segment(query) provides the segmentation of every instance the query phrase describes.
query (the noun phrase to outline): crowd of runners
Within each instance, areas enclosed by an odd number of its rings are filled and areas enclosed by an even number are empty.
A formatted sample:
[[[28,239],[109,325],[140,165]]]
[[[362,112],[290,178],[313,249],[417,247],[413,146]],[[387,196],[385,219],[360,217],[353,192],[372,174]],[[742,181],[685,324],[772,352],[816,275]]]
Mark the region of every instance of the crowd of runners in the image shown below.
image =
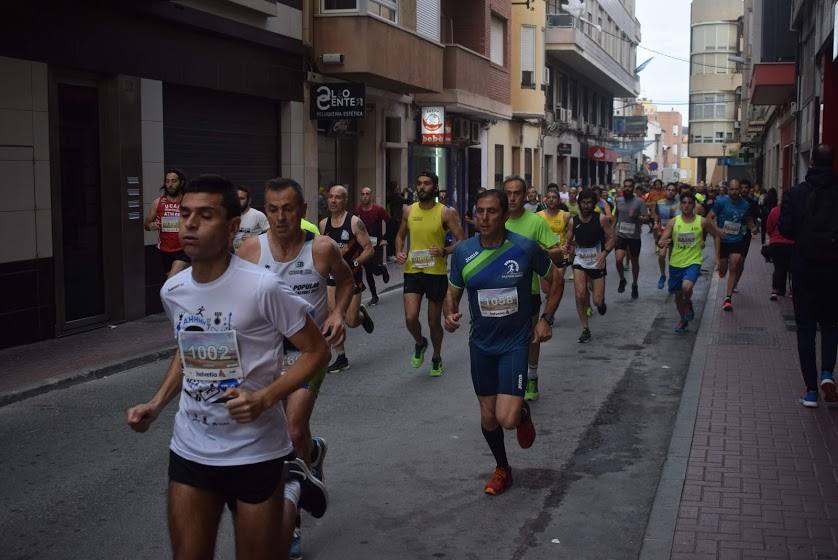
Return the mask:
[[[374,278],[388,282],[387,225],[393,221],[368,188],[360,191],[360,205],[350,212],[347,187],[333,184],[326,193],[328,215],[315,224],[305,220],[308,210],[302,186],[290,178],[270,179],[264,187],[264,213],[251,207],[251,192],[213,174],[187,180],[182,172],[168,169],[162,195],[153,203],[145,222],[146,229],[159,231],[159,251],[167,278],[160,295],[179,347],[160,387],[148,402],[129,408],[127,418],[132,429],[143,433],[172,399],[179,398],[169,457],[169,527],[175,558],[212,558],[220,516],[226,506],[233,512],[238,558],[301,558],[301,510],[321,518],[328,508],[324,463],[327,441],[312,435],[310,423],[324,378],[350,368],[345,330],[361,326],[369,334],[376,328],[371,313],[362,303],[362,292],[371,290],[370,307],[379,302]],[[638,185],[632,178],[612,187],[570,188],[551,184],[542,198],[520,177],[507,177],[500,188],[480,191],[467,218],[473,236],[467,237],[457,212],[440,201],[439,178],[424,170],[415,179],[415,202],[404,206],[392,249],[396,265],[404,267],[403,301],[405,326],[415,345],[403,359],[414,368],[422,368],[430,348],[430,377],[443,376],[444,331],[454,332],[468,319],[471,376],[479,407],[481,431],[497,464],[483,491],[494,496],[507,490],[514,482],[504,443],[504,430],[515,430],[520,448],[530,448],[537,437],[529,402],[539,399],[538,374],[540,345],[549,340],[566,281],[571,281],[583,345],[595,338],[590,325],[594,312],[605,316],[609,256],[612,252],[617,294],[630,287],[630,298],[638,299],[641,244],[653,242],[661,274],[656,287],[672,292],[677,312],[674,331],[684,333],[695,316],[691,297],[702,270],[705,243],[715,247],[720,277],[727,277],[723,311],[730,312],[752,236],[756,233],[759,202],[752,185],[732,179],[720,190],[659,181]],[[424,333],[419,315],[426,299],[428,333]],[[465,320],[459,304],[466,294],[469,315]]]

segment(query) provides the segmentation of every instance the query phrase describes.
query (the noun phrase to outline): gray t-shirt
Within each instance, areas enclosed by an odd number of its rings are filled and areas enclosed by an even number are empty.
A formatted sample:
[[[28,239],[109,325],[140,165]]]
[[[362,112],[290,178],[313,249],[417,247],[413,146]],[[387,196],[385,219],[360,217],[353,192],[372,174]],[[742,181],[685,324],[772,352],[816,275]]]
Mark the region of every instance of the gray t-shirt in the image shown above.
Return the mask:
[[[626,239],[640,239],[641,235],[641,217],[645,217],[648,211],[644,201],[636,196],[629,201],[620,196],[616,201],[617,214],[616,232],[617,236]]]

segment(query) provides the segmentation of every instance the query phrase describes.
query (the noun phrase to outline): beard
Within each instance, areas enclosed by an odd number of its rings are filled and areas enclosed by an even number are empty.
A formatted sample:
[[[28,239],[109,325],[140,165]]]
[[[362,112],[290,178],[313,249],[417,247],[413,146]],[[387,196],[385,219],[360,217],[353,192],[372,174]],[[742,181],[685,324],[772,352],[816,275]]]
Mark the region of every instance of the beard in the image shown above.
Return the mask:
[[[424,202],[430,200],[434,198],[436,193],[435,191],[428,192],[426,191],[418,190],[417,192],[417,196],[418,200]]]

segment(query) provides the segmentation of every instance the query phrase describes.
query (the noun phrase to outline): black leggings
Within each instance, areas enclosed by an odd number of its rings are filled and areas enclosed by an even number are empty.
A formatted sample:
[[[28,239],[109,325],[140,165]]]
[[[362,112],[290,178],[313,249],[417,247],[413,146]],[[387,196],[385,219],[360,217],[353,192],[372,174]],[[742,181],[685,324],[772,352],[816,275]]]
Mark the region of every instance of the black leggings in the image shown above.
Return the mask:
[[[772,280],[772,287],[775,293],[784,296],[786,292],[787,281],[789,276],[793,245],[784,243],[776,243],[771,245],[771,258],[774,266],[774,270]]]
[[[794,288],[794,307],[797,332],[798,354],[804,381],[808,390],[818,390],[818,371],[834,372],[838,350],[838,306],[832,293],[836,270],[811,267],[804,269],[795,266],[792,277]],[[821,330],[821,369],[817,368],[816,339],[818,325]]]

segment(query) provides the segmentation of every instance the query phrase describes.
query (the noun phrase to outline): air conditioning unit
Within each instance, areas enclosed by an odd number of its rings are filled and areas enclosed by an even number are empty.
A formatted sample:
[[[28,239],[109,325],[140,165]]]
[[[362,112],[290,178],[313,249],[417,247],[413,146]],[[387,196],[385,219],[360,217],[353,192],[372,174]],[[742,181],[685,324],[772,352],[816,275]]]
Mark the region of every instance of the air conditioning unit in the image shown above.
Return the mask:
[[[534,71],[522,71],[521,85],[522,87],[533,88],[535,87],[534,75]]]
[[[559,120],[562,122],[567,122],[570,120],[569,117],[569,112],[567,109],[563,108],[559,108]]]
[[[470,142],[471,134],[471,124],[469,120],[465,118],[454,118],[452,124],[452,141],[456,142],[461,141]]]

